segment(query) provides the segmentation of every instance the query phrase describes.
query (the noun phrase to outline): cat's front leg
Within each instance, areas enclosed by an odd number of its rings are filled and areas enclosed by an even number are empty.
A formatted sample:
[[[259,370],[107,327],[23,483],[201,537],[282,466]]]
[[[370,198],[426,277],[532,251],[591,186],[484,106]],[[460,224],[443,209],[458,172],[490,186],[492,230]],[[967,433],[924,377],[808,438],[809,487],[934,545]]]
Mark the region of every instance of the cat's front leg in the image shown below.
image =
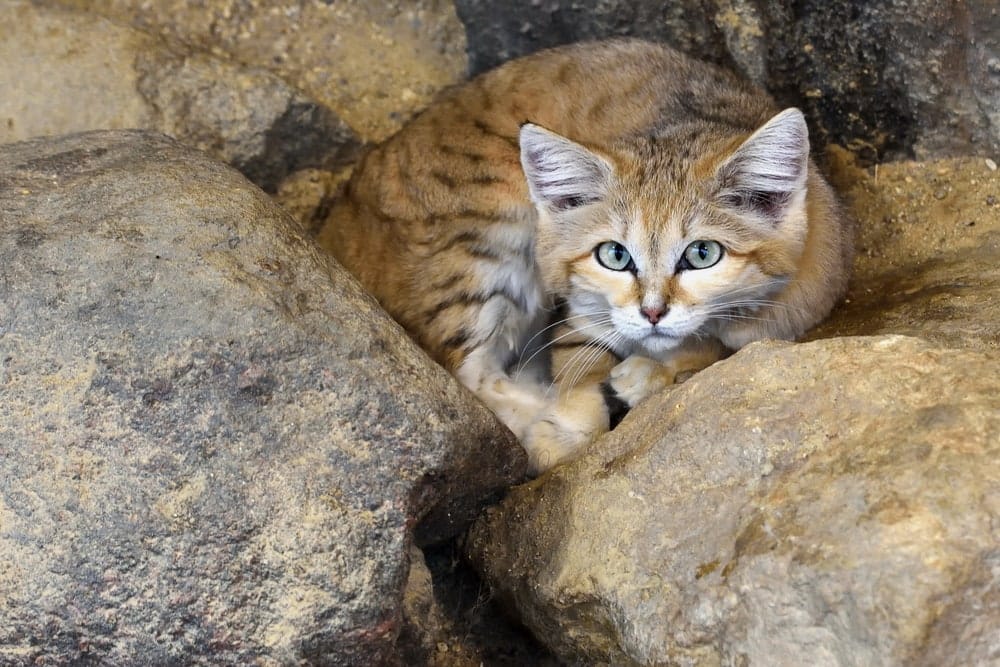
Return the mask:
[[[554,337],[561,343],[553,348],[553,367],[555,380],[544,410],[540,411],[521,442],[529,455],[529,473],[537,475],[560,463],[576,458],[596,438],[610,429],[614,415],[610,414],[602,384],[618,360],[613,354],[602,348],[593,345],[583,337],[574,337],[560,333]]]
[[[632,355],[620,363],[612,370],[606,383],[610,396],[621,401],[629,408],[634,407],[646,398],[675,383],[677,373],[673,366],[639,355]]]
[[[611,370],[606,385],[610,396],[619,399],[630,408],[634,407],[646,398],[661,391],[669,386],[682,381],[694,373],[703,369],[727,355],[728,351],[717,341],[713,339],[687,341],[667,354],[660,361],[638,354],[629,356]]]
[[[511,377],[505,370],[495,351],[488,347],[484,346],[470,352],[456,372],[457,378],[493,411],[523,444],[527,437],[530,427],[536,420],[539,413],[551,402],[543,387],[532,379],[517,380]]]
[[[536,476],[558,464],[574,459],[598,436],[608,431],[610,426],[609,414],[599,382],[593,382],[562,391],[537,418],[527,431],[522,443],[529,457],[529,474]]]

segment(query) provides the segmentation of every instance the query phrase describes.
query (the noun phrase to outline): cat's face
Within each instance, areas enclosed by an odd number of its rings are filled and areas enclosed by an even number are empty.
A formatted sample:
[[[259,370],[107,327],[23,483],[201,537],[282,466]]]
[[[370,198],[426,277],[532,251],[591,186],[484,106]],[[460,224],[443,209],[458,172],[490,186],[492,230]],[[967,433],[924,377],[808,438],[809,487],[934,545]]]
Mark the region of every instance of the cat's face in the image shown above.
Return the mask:
[[[749,139],[694,134],[634,142],[600,154],[533,126],[522,129],[522,162],[539,215],[538,258],[547,282],[568,301],[573,326],[623,355],[638,351],[658,357],[691,335],[718,335],[728,324],[754,318],[754,311],[792,280],[805,240],[805,183],[808,166],[808,141],[802,114],[791,109],[775,117]]]

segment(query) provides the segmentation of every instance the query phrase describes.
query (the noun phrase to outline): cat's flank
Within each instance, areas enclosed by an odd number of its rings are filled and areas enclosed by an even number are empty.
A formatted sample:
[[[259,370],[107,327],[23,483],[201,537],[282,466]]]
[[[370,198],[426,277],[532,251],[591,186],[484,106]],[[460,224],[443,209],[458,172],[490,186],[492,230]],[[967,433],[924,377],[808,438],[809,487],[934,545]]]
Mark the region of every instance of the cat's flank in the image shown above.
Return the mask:
[[[779,110],[768,95],[726,71],[690,59],[664,46],[635,40],[615,40],[557,48],[512,61],[448,92],[361,161],[319,239],[439,363],[482,399],[521,440],[537,473],[573,456],[613,423],[617,406],[631,406],[684,371],[697,370],[752,341],[764,338],[794,339],[827,315],[846,287],[852,252],[852,227],[810,159],[807,127],[798,109]]]

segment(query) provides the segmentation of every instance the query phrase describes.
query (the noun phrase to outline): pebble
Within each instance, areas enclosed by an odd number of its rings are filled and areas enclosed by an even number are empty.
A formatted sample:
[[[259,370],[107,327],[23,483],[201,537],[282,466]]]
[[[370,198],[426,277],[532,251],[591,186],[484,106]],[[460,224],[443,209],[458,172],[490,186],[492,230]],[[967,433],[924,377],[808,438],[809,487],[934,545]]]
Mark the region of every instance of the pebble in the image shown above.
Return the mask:
[[[944,189],[939,189],[935,191],[933,196],[938,200],[942,200],[947,197],[948,192]]]
[[[998,167],[996,162],[990,158],[986,158],[985,163],[987,167],[991,171],[996,171]]]

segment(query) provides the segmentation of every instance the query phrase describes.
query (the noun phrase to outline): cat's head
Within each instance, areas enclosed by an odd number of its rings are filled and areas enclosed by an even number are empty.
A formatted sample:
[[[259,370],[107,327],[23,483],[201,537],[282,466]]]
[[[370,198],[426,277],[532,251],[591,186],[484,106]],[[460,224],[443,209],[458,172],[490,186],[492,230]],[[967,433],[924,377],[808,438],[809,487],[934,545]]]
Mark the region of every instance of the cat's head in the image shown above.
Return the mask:
[[[538,261],[549,287],[566,298],[580,328],[592,327],[587,333],[623,353],[642,351],[655,356],[673,348],[691,334],[718,334],[735,323],[745,323],[793,278],[807,237],[806,186],[809,167],[808,132],[801,111],[788,108],[748,136],[724,132],[708,124],[681,125],[657,134],[602,148],[589,148],[530,123],[520,128],[521,162],[538,215]]]

